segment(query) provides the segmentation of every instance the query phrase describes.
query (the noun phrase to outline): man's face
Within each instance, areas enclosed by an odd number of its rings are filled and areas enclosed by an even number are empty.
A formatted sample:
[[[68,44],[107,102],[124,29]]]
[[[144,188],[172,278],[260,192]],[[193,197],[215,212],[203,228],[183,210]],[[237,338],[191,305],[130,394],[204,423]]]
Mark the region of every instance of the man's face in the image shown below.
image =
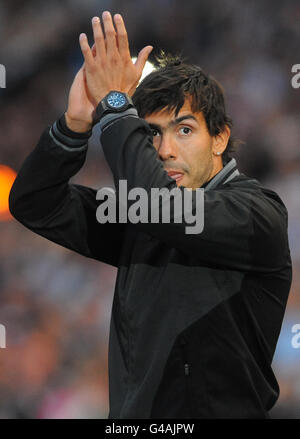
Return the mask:
[[[186,101],[175,119],[174,112],[170,113],[165,109],[149,115],[145,117],[153,132],[153,143],[164,166],[170,177],[176,179],[177,186],[182,186],[194,189],[200,187],[222,169],[223,166],[221,156],[216,156],[216,152],[223,151],[226,147],[219,147],[218,141],[209,134],[203,114],[192,112],[189,100]]]

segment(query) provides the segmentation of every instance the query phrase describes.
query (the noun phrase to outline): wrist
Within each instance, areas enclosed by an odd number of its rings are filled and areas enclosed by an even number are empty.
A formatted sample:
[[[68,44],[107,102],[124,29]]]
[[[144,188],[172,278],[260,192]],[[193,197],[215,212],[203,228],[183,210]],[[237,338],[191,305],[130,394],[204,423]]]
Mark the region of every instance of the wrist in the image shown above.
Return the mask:
[[[73,131],[67,126],[65,112],[61,117],[54,122],[50,129],[49,133],[55,143],[65,149],[75,151],[75,150],[80,151],[87,149],[88,141],[92,134],[92,130],[85,132],[77,132]]]
[[[111,90],[98,104],[93,113],[93,123],[95,124],[99,122],[104,116],[110,113],[121,113],[125,111],[130,108],[134,108],[133,102],[131,98],[127,93],[115,90]]]
[[[65,113],[65,121],[67,126],[71,131],[79,133],[85,133],[89,132],[92,128],[92,123],[86,122],[88,121],[77,120],[70,117],[66,111]]]
[[[111,89],[106,90],[98,91],[98,92],[95,96],[94,94],[94,99],[96,103],[96,106],[110,93]]]

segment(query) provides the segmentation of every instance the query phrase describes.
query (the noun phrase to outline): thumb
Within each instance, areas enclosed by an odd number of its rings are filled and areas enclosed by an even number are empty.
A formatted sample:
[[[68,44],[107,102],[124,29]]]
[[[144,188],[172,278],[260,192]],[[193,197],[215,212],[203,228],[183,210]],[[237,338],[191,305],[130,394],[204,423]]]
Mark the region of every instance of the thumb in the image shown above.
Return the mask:
[[[139,53],[136,61],[135,64],[140,75],[142,74],[143,69],[150,54],[153,49],[153,47],[151,46],[147,46],[143,48]]]

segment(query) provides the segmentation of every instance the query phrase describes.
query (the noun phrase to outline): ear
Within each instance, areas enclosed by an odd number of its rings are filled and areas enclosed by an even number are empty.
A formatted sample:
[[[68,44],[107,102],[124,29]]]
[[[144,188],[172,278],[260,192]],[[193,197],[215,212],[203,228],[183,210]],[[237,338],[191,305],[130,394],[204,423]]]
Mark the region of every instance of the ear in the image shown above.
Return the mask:
[[[227,146],[230,136],[231,131],[229,127],[225,124],[224,130],[214,137],[213,140],[212,151],[214,155],[221,156],[221,155],[225,150]]]

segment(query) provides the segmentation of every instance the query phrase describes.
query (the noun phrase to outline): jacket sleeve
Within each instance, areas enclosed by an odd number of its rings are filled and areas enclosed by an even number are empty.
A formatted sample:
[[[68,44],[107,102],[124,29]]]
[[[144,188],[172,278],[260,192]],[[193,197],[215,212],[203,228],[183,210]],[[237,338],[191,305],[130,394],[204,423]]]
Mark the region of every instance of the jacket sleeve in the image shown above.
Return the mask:
[[[199,203],[194,195],[192,201],[192,209],[195,214],[200,205],[204,221],[203,230],[195,234],[186,234],[186,227],[190,225],[182,214],[179,222],[175,221],[171,203],[171,214],[169,223],[164,223],[160,217],[158,223],[151,222],[151,202],[148,203],[148,222],[139,222],[134,225],[137,229],[158,239],[190,256],[197,263],[236,270],[265,272],[279,270],[285,265],[289,254],[287,235],[287,212],[279,198],[268,196],[253,184],[239,188],[229,183],[217,188],[203,192],[203,203]],[[151,188],[166,188],[170,190],[176,187],[176,182],[169,177],[158,157],[152,141],[152,134],[149,126],[143,119],[129,115],[125,117],[117,117],[106,125],[102,122],[102,132],[101,141],[106,158],[114,176],[116,189],[120,180],[126,180],[128,192],[134,187],[143,188],[151,199]],[[161,212],[164,208],[164,201],[160,200],[159,208]],[[181,187],[183,200],[187,192]],[[118,142],[113,141],[117,138]]]
[[[86,157],[87,149],[87,144],[81,147],[68,147],[56,141],[50,134],[52,128],[48,127],[42,134],[37,145],[24,162],[12,186],[9,197],[9,206],[11,214],[21,223],[29,229],[42,236],[56,243],[85,256],[96,259],[118,267],[118,263],[123,232],[123,225],[106,223],[107,224],[99,224],[96,218],[96,209],[102,203],[96,200],[96,190],[91,188],[76,184],[70,184],[69,179],[77,173],[83,165]]]

